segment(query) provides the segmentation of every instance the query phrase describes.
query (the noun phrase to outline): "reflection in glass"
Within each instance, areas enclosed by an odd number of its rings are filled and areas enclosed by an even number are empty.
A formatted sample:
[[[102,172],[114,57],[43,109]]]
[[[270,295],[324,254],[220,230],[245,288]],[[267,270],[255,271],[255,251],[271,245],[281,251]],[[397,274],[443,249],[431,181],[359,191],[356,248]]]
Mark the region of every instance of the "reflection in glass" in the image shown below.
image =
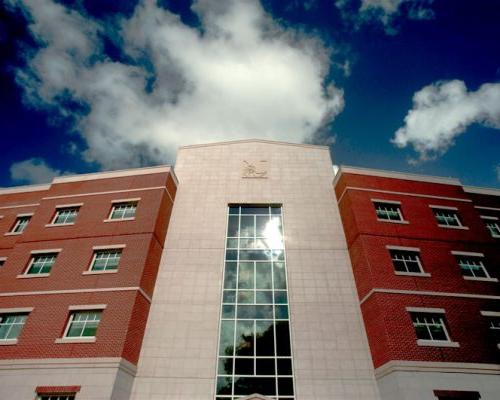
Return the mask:
[[[254,356],[254,321],[237,321],[237,325],[235,341],[236,355],[243,356]]]

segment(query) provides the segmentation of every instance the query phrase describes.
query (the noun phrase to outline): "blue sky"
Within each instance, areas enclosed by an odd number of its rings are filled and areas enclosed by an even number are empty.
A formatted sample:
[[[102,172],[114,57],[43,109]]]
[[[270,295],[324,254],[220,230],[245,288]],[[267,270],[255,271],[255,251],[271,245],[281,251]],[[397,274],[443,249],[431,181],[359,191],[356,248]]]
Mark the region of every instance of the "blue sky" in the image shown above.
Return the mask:
[[[5,0],[0,7],[0,124],[3,152],[0,161],[0,186],[46,182],[57,174],[77,173],[175,162],[176,149],[179,145],[245,138],[260,138],[330,145],[334,163],[435,175],[458,177],[465,184],[500,188],[500,2],[488,0],[333,0],[281,1],[223,0],[173,1]]]

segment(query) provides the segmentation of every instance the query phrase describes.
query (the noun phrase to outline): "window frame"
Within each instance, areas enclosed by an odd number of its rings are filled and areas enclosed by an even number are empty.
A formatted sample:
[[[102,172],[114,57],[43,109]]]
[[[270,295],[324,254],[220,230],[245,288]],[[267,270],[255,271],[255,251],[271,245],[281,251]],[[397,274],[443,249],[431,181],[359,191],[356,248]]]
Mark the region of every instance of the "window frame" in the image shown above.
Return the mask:
[[[34,214],[35,213],[25,213],[21,214],[17,214],[14,223],[11,228],[5,235],[20,235],[25,231],[31,220]],[[23,228],[19,231],[17,230],[18,228],[21,224],[21,220],[22,220],[27,218],[27,222],[25,223]]]
[[[479,281],[494,282],[498,282],[498,279],[491,276],[483,261],[485,257],[483,253],[469,252],[455,251],[451,251],[451,253],[455,258],[456,263],[459,268],[461,273],[464,280]],[[463,269],[460,263],[460,257],[468,258],[473,259],[478,259],[481,270],[484,272],[485,276],[468,276],[463,274]],[[468,269],[473,273],[474,274],[472,269]]]
[[[63,250],[61,249],[45,249],[43,250],[34,250],[30,252],[30,258],[27,265],[24,270],[22,274],[18,275],[17,278],[28,278],[45,277],[49,277],[56,262],[58,254]],[[54,260],[50,268],[49,272],[29,273],[30,270],[35,262],[36,257],[42,257],[48,255],[55,255]]]
[[[33,311],[34,307],[25,307],[21,308],[6,308],[0,309],[0,324],[3,317],[10,316],[25,316],[25,318],[21,325],[22,325],[16,337],[14,338],[4,338],[0,339],[0,345],[13,345],[17,344],[20,336],[26,323],[30,313]],[[8,331],[10,332],[12,328]]]
[[[438,227],[452,229],[459,229],[468,230],[469,228],[464,225],[460,217],[459,210],[457,207],[444,206],[438,205],[429,205],[432,211]],[[448,219],[445,218],[446,224],[440,222],[437,213],[439,212],[444,212],[453,213],[455,218],[454,219],[457,223],[457,225],[452,225],[448,224]]]
[[[377,218],[377,221],[382,222],[397,223],[404,224],[408,224],[410,221],[405,220],[403,215],[402,210],[401,202],[399,201],[372,198],[371,201],[373,205],[375,210],[375,214]],[[378,212],[378,205],[382,205],[391,206],[395,207],[398,215],[399,219],[382,218]],[[385,210],[387,216],[389,216],[388,212],[389,211]]]
[[[421,252],[420,248],[399,246],[387,245],[386,248],[388,250],[391,260],[395,276],[396,275],[406,276],[427,277],[431,277],[431,273],[425,272],[423,265],[421,257]],[[416,272],[408,271],[401,271],[397,271],[394,263],[393,252],[399,252],[414,253],[416,256],[416,261],[419,267],[420,272]],[[406,268],[406,260],[402,260]]]
[[[56,339],[54,343],[91,343],[96,342],[97,338],[97,330],[102,321],[103,317],[103,312],[107,306],[106,304],[95,304],[93,305],[80,305],[70,306],[68,309],[69,314],[68,315],[64,330],[61,337]],[[92,336],[68,336],[68,333],[74,320],[75,315],[82,313],[90,313],[92,312],[96,312],[100,314],[96,329],[96,335]]]
[[[1,256],[0,259],[0,269],[4,267],[6,260],[7,262],[7,257]]]
[[[83,205],[83,203],[76,203],[78,204],[57,205],[55,208],[55,212],[53,217],[50,223],[45,225],[48,227],[53,226],[63,226],[74,225],[77,217],[79,213],[80,209]],[[74,220],[71,222],[57,222],[58,216],[59,218],[59,213],[66,211],[67,210],[76,210]]]
[[[132,198],[128,199],[122,199],[112,200],[111,203],[111,207],[107,217],[104,221],[105,222],[131,221],[135,220],[137,212],[139,201],[140,203],[141,198]],[[115,210],[116,207],[122,205],[126,205],[129,204],[135,204],[134,215],[131,217],[113,218],[113,214]]]
[[[119,263],[121,262],[121,258],[123,254],[123,250],[127,246],[124,244],[118,244],[116,245],[95,246],[91,249],[93,249],[93,254],[87,270],[83,272],[84,275],[99,274],[103,274],[118,273],[119,265],[114,269],[96,270],[93,269],[98,253],[102,252],[115,250],[120,252],[120,256],[118,262]]]
[[[500,238],[500,225],[499,218],[494,216],[482,215],[480,215],[480,217],[483,221],[486,229],[492,238]],[[495,227],[494,229],[498,230],[499,234],[495,234],[489,227],[488,224],[489,223],[484,221],[494,221],[491,223],[493,223]]]
[[[415,333],[417,345],[427,347],[460,347],[459,343],[452,341],[445,315],[446,313],[444,309],[438,308],[407,307],[406,310],[409,314],[412,325]],[[426,313],[431,318],[440,318],[440,325],[447,339],[446,340],[428,339],[422,339],[418,337],[414,317],[417,315],[421,315],[424,319]],[[427,322],[424,323],[432,339],[432,333],[428,326],[435,325]]]
[[[480,313],[483,317],[487,318],[488,326],[488,330],[490,331],[494,331],[494,334],[498,337],[500,337],[500,323],[498,327],[495,326],[491,319],[492,318],[498,319],[499,324],[500,322],[500,311],[487,311],[481,310]],[[497,344],[497,348],[500,349],[500,342],[498,343]],[[495,332],[498,331],[498,333]]]

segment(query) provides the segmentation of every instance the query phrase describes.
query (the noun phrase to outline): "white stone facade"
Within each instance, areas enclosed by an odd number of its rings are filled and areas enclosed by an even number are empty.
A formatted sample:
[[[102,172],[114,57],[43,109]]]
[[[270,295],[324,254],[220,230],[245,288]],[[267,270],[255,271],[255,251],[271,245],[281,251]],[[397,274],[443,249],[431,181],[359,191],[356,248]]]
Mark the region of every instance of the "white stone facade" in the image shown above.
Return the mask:
[[[284,228],[290,302],[292,346],[294,361],[296,398],[302,400],[365,400],[380,399],[360,311],[345,239],[332,186],[334,176],[328,147],[287,144],[255,140],[186,147],[179,150],[175,171],[179,180],[179,184],[156,285],[132,396],[136,400],[156,399],[169,400],[214,400],[219,320],[221,302],[227,208],[229,203],[283,204]]]

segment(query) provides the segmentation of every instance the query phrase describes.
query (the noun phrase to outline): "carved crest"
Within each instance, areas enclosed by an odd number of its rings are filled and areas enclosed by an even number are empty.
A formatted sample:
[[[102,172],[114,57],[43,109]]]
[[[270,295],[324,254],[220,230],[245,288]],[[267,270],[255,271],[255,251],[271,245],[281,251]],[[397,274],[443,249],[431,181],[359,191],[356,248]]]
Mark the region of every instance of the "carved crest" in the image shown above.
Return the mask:
[[[243,159],[243,163],[242,178],[267,178],[267,160],[261,160],[257,162],[249,162]]]

